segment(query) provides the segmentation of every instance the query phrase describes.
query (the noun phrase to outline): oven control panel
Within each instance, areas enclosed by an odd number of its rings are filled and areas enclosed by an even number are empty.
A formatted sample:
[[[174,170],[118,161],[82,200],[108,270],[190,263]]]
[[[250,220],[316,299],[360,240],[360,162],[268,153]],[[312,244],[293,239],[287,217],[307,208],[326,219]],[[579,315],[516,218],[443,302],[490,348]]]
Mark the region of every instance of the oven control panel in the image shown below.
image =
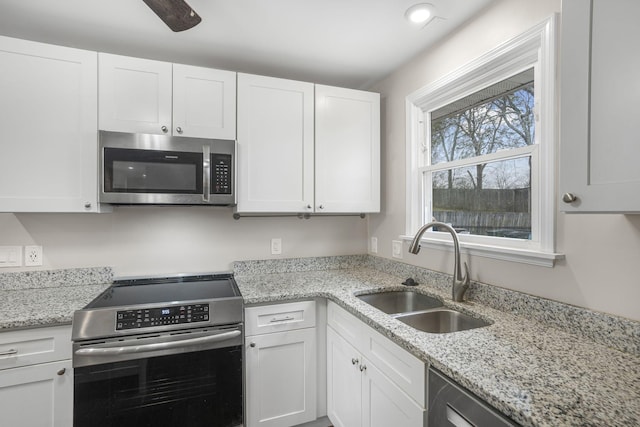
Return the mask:
[[[116,330],[136,329],[177,324],[185,324],[209,321],[209,304],[188,304],[190,305],[166,306],[140,309],[117,311],[116,318]]]

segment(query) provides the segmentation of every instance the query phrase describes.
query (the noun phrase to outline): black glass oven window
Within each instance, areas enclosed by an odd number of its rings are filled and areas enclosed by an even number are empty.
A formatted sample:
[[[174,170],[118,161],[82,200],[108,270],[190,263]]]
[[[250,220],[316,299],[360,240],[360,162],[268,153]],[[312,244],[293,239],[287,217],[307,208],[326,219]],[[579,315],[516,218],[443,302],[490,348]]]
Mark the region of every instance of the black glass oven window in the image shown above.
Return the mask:
[[[105,192],[153,193],[202,194],[203,183],[203,153],[165,151],[106,148],[104,161],[105,173]]]
[[[224,348],[84,367],[75,368],[74,413],[74,427],[233,427],[243,425],[242,353],[241,346]]]

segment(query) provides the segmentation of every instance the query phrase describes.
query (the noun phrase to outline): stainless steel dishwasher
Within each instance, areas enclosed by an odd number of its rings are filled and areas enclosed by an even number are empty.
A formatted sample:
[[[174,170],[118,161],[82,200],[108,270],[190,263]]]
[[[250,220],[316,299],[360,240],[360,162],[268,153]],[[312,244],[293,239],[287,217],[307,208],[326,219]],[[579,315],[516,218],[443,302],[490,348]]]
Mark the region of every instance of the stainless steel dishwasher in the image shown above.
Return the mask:
[[[519,425],[503,416],[494,409],[438,371],[430,367],[428,377],[428,399],[429,403],[428,418],[428,427],[515,427]]]

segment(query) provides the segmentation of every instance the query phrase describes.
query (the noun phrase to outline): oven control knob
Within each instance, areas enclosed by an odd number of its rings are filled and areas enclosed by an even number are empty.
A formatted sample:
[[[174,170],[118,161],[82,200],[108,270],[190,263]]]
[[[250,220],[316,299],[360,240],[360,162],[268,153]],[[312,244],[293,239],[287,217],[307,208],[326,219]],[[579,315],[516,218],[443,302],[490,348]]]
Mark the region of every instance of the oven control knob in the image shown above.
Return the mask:
[[[251,346],[252,348],[256,346],[255,342],[251,342],[250,344],[250,348]]]

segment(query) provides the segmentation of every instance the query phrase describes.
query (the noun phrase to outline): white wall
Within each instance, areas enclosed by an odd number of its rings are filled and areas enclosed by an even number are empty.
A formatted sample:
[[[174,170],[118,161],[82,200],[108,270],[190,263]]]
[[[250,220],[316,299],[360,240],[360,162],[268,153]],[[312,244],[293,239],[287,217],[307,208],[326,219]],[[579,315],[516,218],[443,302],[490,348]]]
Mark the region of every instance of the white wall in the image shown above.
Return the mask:
[[[130,207],[115,207],[113,214],[0,214],[0,245],[42,245],[44,253],[44,269],[103,266],[113,266],[116,276],[223,271],[230,271],[232,262],[238,260],[345,255],[366,253],[366,220],[358,217],[314,217],[310,219],[284,218],[243,218],[234,221],[230,208],[194,207]],[[270,240],[275,237],[282,237],[282,255],[270,255]],[[14,271],[32,271],[35,267],[1,268],[0,273]]]
[[[640,216],[606,215],[567,215],[558,212],[557,229],[557,251],[565,253],[566,259],[557,263],[554,268],[537,267],[479,257],[469,259],[472,279],[633,319],[640,320],[640,276],[636,265],[640,259]],[[515,36],[525,31],[560,10],[560,0],[503,0],[497,2],[453,35],[417,57],[370,89],[381,92],[383,107],[382,115],[383,179],[382,214],[371,216],[369,224],[369,236],[378,237],[379,256],[391,258],[391,241],[405,232],[405,96],[434,81]],[[418,255],[407,254],[405,245],[404,262],[446,272],[452,272],[453,259],[450,252],[423,249]]]

